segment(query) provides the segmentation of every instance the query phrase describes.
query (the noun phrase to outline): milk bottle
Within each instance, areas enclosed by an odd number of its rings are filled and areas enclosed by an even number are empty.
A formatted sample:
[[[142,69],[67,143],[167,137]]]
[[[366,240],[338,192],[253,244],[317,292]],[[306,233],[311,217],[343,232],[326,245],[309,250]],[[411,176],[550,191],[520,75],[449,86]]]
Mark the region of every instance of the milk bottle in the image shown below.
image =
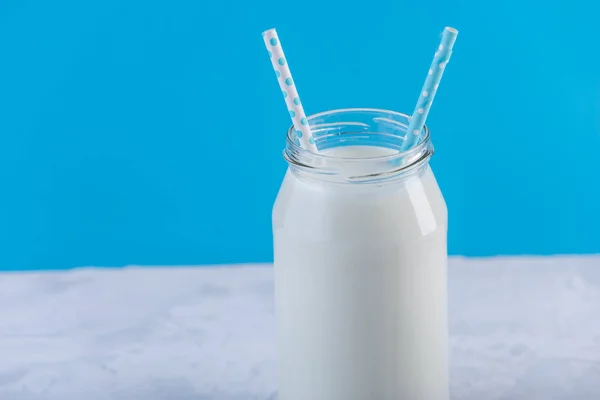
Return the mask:
[[[406,131],[408,116],[391,111],[370,109],[331,110],[308,118],[319,150],[318,155],[298,147],[293,129],[289,130],[284,156],[289,166],[273,209],[275,289],[279,367],[279,400],[448,400],[447,271],[447,208],[428,162],[433,150],[426,127],[420,141],[405,152],[399,152]]]

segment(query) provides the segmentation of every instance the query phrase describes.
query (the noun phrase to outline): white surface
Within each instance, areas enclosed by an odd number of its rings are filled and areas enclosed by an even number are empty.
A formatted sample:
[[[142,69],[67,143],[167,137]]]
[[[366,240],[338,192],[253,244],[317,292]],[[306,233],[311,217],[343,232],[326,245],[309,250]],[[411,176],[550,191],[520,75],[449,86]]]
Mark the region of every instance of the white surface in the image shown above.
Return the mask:
[[[241,268],[139,269],[110,270],[90,269],[51,273],[0,273],[0,399],[89,400],[101,399],[132,400],[235,400],[275,398],[274,326],[272,296],[272,269],[258,266]],[[451,259],[450,268],[451,389],[454,399],[487,400],[600,400],[600,257],[536,259],[503,258],[482,260]]]

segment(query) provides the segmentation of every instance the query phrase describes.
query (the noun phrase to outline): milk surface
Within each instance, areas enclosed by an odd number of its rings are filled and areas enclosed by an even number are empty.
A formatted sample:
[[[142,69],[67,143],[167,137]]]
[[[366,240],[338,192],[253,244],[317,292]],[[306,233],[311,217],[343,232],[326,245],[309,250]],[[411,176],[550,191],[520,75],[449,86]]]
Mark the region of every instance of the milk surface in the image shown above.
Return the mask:
[[[427,166],[410,177],[386,184],[334,184],[298,178],[288,170],[273,210],[275,281],[279,366],[279,400],[448,400],[447,302],[446,254],[447,210],[431,169]],[[385,156],[395,152],[384,148],[356,146],[333,148],[324,153],[333,157],[362,158]]]

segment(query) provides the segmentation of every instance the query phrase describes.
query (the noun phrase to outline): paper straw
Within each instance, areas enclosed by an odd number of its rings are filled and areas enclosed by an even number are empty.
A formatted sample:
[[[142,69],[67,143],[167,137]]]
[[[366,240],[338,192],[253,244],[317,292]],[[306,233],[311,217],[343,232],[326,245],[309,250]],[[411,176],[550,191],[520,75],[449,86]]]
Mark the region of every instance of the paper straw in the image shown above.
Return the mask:
[[[266,46],[274,69],[294,127],[296,134],[299,139],[301,147],[309,151],[317,153],[317,149],[301,102],[286,59],[279,39],[275,29],[271,29],[263,32],[264,42]]]
[[[446,66],[452,54],[452,49],[458,33],[456,29],[450,27],[446,27],[442,35],[442,40],[434,57],[414,111],[410,120],[404,142],[401,149],[403,151],[408,149],[415,144],[418,140],[429,112],[439,84]]]

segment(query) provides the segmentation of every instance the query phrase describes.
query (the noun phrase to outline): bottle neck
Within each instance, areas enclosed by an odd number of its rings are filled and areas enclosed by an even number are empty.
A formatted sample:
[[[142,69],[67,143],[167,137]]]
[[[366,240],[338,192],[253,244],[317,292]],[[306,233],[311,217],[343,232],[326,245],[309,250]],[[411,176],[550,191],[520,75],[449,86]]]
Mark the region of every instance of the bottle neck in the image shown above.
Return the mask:
[[[429,159],[433,153],[429,130],[425,127],[421,136],[416,143],[405,151],[400,151],[405,138],[409,119],[407,115],[391,111],[370,109],[347,109],[330,111],[309,117],[309,124],[319,152],[314,154],[300,147],[296,136],[296,132],[292,127],[288,132],[284,157],[288,163],[292,174],[307,179],[340,184],[363,184],[374,183],[381,184],[407,178],[419,172],[428,165]]]

